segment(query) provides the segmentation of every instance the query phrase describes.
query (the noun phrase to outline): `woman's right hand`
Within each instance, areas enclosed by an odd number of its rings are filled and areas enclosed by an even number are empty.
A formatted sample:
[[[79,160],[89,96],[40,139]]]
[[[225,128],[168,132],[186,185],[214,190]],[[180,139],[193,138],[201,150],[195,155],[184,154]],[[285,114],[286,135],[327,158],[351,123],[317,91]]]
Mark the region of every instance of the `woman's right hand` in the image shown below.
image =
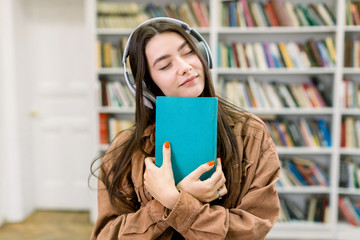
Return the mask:
[[[227,194],[227,189],[225,184],[226,180],[224,175],[222,171],[222,167],[220,159],[218,157],[216,171],[212,175],[212,176],[204,181],[200,180],[200,176],[204,173],[210,170],[214,165],[214,161],[209,162],[201,165],[176,185],[177,189],[184,191],[190,194],[202,202],[207,203],[219,198]]]
[[[156,159],[149,157],[145,159],[145,163],[146,169],[144,175],[144,184],[146,188],[154,198],[158,200],[161,204],[167,208],[172,210],[176,203],[180,194],[175,186],[175,181],[173,175],[172,167],[171,162],[171,153],[170,146],[169,142],[165,142],[163,146],[163,163],[161,167],[157,167],[154,163]]]

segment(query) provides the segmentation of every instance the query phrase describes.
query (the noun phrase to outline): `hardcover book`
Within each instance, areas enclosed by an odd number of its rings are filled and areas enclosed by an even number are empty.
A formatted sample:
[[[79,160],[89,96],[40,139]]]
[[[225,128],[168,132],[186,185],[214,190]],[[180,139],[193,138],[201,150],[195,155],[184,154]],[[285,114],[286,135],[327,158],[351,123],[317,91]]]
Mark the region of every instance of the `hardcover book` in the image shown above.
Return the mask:
[[[170,143],[172,165],[175,182],[176,185],[185,177],[202,164],[206,163],[212,160],[216,162],[217,142],[217,113],[218,99],[209,97],[157,97],[156,108],[155,149],[155,166],[161,167],[163,160],[163,145],[166,140]],[[211,170],[203,174],[200,179],[204,180],[210,177],[217,167],[215,165]]]

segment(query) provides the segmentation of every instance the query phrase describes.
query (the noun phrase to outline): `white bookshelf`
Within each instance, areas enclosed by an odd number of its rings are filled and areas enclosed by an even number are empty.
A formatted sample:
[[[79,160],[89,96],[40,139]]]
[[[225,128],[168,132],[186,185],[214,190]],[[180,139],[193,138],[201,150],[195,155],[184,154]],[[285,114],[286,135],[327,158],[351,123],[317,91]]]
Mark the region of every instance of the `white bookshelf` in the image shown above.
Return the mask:
[[[338,199],[340,195],[350,196],[360,199],[360,189],[345,189],[339,188],[339,172],[340,160],[342,156],[352,156],[360,158],[360,149],[354,149],[340,148],[341,122],[343,116],[354,116],[360,119],[360,109],[345,109],[341,102],[342,95],[340,86],[345,75],[360,79],[360,69],[348,68],[343,68],[344,50],[344,40],[346,35],[360,34],[360,27],[354,26],[344,26],[345,12],[345,0],[323,0],[333,11],[336,16],[337,26],[301,27],[260,27],[246,28],[222,27],[219,23],[220,0],[205,0],[209,7],[211,27],[207,28],[196,28],[208,42],[213,53],[214,67],[212,71],[213,80],[216,84],[219,77],[230,78],[243,78],[247,76],[253,76],[260,79],[279,79],[284,82],[289,82],[293,80],[301,81],[312,76],[320,76],[325,78],[332,90],[332,106],[323,108],[247,109],[249,111],[260,116],[266,115],[296,118],[302,117],[311,118],[325,117],[328,121],[332,139],[332,148],[320,147],[316,148],[300,147],[293,148],[277,147],[280,158],[284,156],[308,156],[314,159],[326,159],[330,185],[329,187],[284,187],[278,188],[279,196],[291,196],[305,201],[306,196],[319,195],[329,197],[330,215],[329,223],[302,222],[278,222],[270,232],[266,239],[352,239],[360,233],[360,227],[354,227],[344,222],[339,220]],[[303,41],[310,38],[320,39],[330,35],[335,42],[337,59],[334,67],[302,69],[279,69],[255,70],[217,67],[217,46],[219,42],[239,40],[243,42],[253,42],[259,39],[267,39],[268,41],[293,40]],[[131,29],[99,29],[93,30],[97,38],[122,38],[130,35]],[[98,103],[95,107],[97,113],[110,113],[127,119],[134,114],[135,108],[128,108],[100,107]],[[112,68],[110,69],[94,69],[97,82],[99,76],[104,75],[123,80],[123,68]],[[302,3],[318,2],[314,0],[290,0],[293,4]],[[106,151],[106,145],[96,145],[100,151]],[[166,0],[159,0],[156,4],[167,4]],[[140,3],[156,2],[145,0],[136,0]],[[95,121],[97,125],[93,127],[98,130],[98,122]],[[266,0],[253,0],[264,2]],[[183,0],[175,3],[187,1]],[[93,0],[95,5],[97,1]]]

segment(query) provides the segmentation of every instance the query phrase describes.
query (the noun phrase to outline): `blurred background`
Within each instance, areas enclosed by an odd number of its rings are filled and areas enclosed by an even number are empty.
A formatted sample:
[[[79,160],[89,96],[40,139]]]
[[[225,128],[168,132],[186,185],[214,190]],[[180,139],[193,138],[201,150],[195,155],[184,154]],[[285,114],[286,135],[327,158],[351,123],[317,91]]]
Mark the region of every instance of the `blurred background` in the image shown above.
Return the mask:
[[[45,211],[35,218],[46,219],[46,210],[74,211],[79,213],[79,219],[74,214],[67,222],[86,222],[90,226],[90,219],[94,220],[90,209],[95,209],[96,199],[96,192],[91,190],[88,185],[88,179],[90,172],[90,164],[97,154],[92,132],[93,106],[92,94],[95,62],[94,39],[94,12],[91,5],[95,1],[79,0],[0,0],[0,152],[0,227],[0,239],[10,239],[10,235],[5,236],[1,235],[2,230],[10,223],[22,222],[38,210]],[[88,227],[86,238],[68,238],[64,237],[58,239],[88,239],[91,231]],[[55,221],[60,225],[61,218]]]
[[[356,240],[360,233],[360,20],[360,0],[134,0],[0,0],[0,240],[89,239],[96,216],[96,178],[89,179],[91,162],[102,152],[106,151],[114,134],[132,123],[135,110],[133,98],[125,85],[121,60],[124,45],[133,28],[148,18],[158,16],[171,16],[186,22],[199,31],[209,44],[215,60],[212,76],[216,87],[217,94],[262,118],[272,134],[283,169],[277,188],[280,197],[281,209],[279,219],[266,239],[340,239]]]

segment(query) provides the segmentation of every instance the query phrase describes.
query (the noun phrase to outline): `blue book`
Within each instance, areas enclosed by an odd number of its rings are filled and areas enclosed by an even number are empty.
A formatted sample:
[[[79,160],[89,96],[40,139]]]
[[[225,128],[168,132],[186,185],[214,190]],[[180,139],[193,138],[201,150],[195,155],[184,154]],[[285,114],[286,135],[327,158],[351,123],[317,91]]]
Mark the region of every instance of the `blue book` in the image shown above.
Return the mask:
[[[305,179],[302,175],[297,169],[294,164],[290,161],[286,161],[286,166],[291,172],[299,181],[299,182],[305,186],[309,185]]]
[[[165,141],[169,141],[171,150],[171,159],[175,182],[176,185],[185,177],[193,171],[199,166],[212,160],[216,163],[217,143],[217,115],[218,99],[210,97],[157,97],[156,104],[156,117],[155,140],[155,166],[161,167],[163,160],[163,145]],[[203,174],[200,179],[204,180],[210,177],[215,170],[216,164],[211,170]]]
[[[318,121],[318,125],[320,130],[323,135],[324,139],[325,140],[328,147],[331,147],[332,145],[331,136],[328,128],[326,123],[324,119],[319,119]]]
[[[236,27],[238,26],[237,21],[237,17],[236,4],[238,3],[234,2],[230,2],[229,4],[229,8],[230,22],[230,27]]]

